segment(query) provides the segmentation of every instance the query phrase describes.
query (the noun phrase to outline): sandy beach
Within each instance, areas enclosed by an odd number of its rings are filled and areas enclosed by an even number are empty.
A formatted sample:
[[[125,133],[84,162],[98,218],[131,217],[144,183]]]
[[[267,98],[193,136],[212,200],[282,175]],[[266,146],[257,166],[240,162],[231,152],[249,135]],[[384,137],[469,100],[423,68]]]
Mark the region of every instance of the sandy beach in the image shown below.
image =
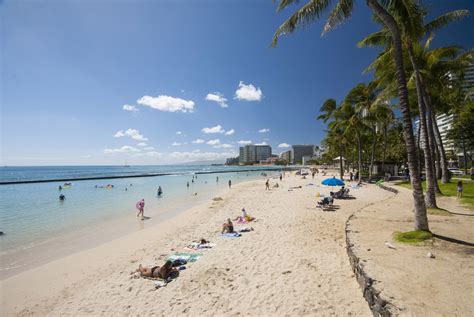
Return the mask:
[[[351,212],[386,195],[382,189],[373,196],[373,191],[364,188],[354,191],[355,200],[342,201],[337,212],[325,212],[315,208],[316,192],[328,193],[330,188],[305,186],[309,183],[320,184],[320,179],[310,180],[288,175],[283,179],[280,188],[265,192],[264,180],[243,183],[219,193],[222,201],[212,201],[195,207],[167,221],[150,228],[89,250],[66,257],[2,281],[2,315],[119,314],[172,314],[244,314],[248,315],[271,314],[341,314],[370,315],[370,311],[352,274],[345,250],[344,223]],[[130,274],[140,263],[161,265],[166,256],[182,250],[189,242],[202,237],[216,243],[216,247],[205,252],[197,262],[189,264],[177,279],[163,288],[154,291],[153,281],[133,278]],[[258,219],[251,224],[255,231],[243,234],[242,238],[224,239],[218,235],[225,218],[238,216],[242,207]],[[302,185],[301,189],[287,190],[291,187]]]
[[[347,315],[368,316],[372,314],[350,267],[345,243],[345,223],[351,214],[356,213],[354,223],[359,252],[365,257],[367,244],[374,250],[371,254],[385,254],[390,251],[380,239],[391,239],[387,236],[359,239],[363,230],[377,232],[381,224],[375,220],[369,227],[365,227],[362,215],[383,209],[387,212],[409,204],[406,193],[397,196],[374,185],[366,185],[358,189],[350,189],[354,199],[336,200],[334,211],[323,211],[315,207],[318,192],[328,194],[331,187],[317,186],[323,177],[304,179],[287,173],[279,187],[265,192],[265,179],[245,182],[217,194],[222,200],[210,201],[192,208],[165,222],[86,251],[72,255],[9,278],[1,283],[2,316],[25,315],[199,315]],[[161,265],[168,255],[185,250],[186,245],[198,238],[205,238],[216,244],[213,249],[202,251],[203,255],[197,262],[189,263],[180,276],[165,287],[155,289],[153,281],[141,278],[134,278],[133,273],[140,263],[147,265]],[[241,238],[220,238],[220,228],[226,218],[239,216],[242,206],[258,220],[249,224],[255,231],[243,233]],[[399,303],[399,284],[410,276],[394,281],[391,276],[390,269],[382,259],[379,265],[369,266],[370,272],[383,282],[385,292]],[[421,286],[412,291],[422,300],[429,300]],[[399,261],[411,261],[413,254],[400,252]],[[410,314],[410,305],[400,304]],[[455,311],[461,316],[466,306]],[[450,297],[456,298],[456,291],[452,288]],[[461,279],[466,271],[462,269],[458,275]],[[378,233],[392,232],[390,228]],[[423,250],[417,257],[424,257]]]

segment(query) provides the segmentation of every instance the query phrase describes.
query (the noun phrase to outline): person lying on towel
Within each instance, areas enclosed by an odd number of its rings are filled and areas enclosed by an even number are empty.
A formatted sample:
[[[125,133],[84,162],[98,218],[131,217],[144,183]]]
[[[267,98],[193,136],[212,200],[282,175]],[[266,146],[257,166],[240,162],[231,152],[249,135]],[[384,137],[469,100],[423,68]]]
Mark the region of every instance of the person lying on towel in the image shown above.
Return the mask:
[[[174,278],[178,276],[179,275],[179,271],[175,268],[173,266],[173,262],[169,260],[162,266],[160,268],[159,266],[155,266],[151,268],[143,266],[140,263],[138,270],[137,270],[143,277],[160,278],[166,280],[169,278]]]

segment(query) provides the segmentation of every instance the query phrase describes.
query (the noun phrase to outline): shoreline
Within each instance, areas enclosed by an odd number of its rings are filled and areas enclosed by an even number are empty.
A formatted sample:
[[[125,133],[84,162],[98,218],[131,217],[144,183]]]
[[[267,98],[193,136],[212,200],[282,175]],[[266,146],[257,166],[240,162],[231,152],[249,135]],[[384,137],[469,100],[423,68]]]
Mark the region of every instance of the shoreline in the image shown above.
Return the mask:
[[[330,188],[309,183],[319,183],[320,178],[303,180],[293,175],[285,176],[279,187],[265,192],[263,180],[246,181],[215,194],[223,201],[208,201],[189,209],[166,221],[91,249],[83,251],[11,277],[1,282],[4,315],[119,314],[204,314],[208,315],[223,314],[315,314],[320,313],[353,314],[370,317],[370,311],[352,274],[345,249],[344,222],[353,209],[379,199],[383,192],[368,186],[354,191],[357,200],[340,201],[340,209],[334,212],[324,212],[314,207],[317,192],[329,193]],[[136,269],[139,263],[146,265],[161,264],[167,255],[181,251],[191,240],[206,238],[217,244],[215,248],[206,251],[203,257],[183,271],[179,278],[165,288],[157,290],[158,300],[150,304],[148,295],[153,289],[153,282],[145,279],[131,279],[130,272]],[[222,223],[228,217],[235,217],[243,206],[258,220],[250,225],[256,229],[237,239],[221,239],[219,235]]]
[[[287,167],[278,168],[276,167],[263,167],[256,169],[229,170],[209,171],[200,171],[189,173],[174,172],[166,173],[149,173],[145,174],[123,175],[100,176],[92,177],[61,178],[51,179],[25,180],[13,181],[0,181],[0,185],[7,185],[28,184],[41,183],[77,181],[97,180],[116,179],[136,178],[151,177],[182,175],[192,175],[190,174],[199,175],[209,174],[228,173],[250,172],[267,171],[291,171],[300,168],[296,167],[291,168]]]
[[[123,214],[93,222],[85,226],[75,228],[71,231],[60,230],[49,238],[13,249],[1,250],[0,257],[1,264],[0,273],[0,281],[37,267],[73,254],[99,246],[120,238],[159,224],[184,212],[196,205],[200,206],[208,201],[213,197],[227,190],[227,184],[223,188],[200,188],[198,197],[191,194],[194,189],[184,192],[176,197],[161,199],[162,204],[147,208],[145,214],[148,218],[142,221],[134,217],[134,207],[129,214]],[[259,175],[250,179],[260,179]],[[237,180],[237,184],[242,181]],[[62,241],[67,241],[66,245]]]

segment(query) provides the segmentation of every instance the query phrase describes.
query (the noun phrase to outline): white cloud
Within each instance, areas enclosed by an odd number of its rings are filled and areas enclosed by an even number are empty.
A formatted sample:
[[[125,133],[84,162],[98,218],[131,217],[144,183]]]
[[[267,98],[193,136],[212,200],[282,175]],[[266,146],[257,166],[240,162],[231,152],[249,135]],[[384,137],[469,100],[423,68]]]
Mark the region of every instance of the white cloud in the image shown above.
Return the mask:
[[[154,147],[150,146],[146,147],[145,146],[144,150],[154,150]]]
[[[178,142],[174,142],[173,141],[172,146],[179,146],[187,144],[185,141],[184,143]]]
[[[252,144],[252,141],[250,140],[241,140],[237,142],[239,145],[245,145]]]
[[[204,127],[201,131],[207,134],[222,133],[226,132],[225,131],[220,124],[216,126],[211,128]]]
[[[137,103],[144,106],[147,106],[160,111],[171,112],[193,112],[195,103],[191,100],[186,100],[165,95],[161,95],[157,97],[148,96],[144,96],[137,100]]]
[[[138,146],[145,147],[147,146],[147,143],[143,142],[141,142],[137,144]]]
[[[278,148],[287,148],[291,146],[290,144],[284,143],[280,143],[278,146]]]
[[[256,145],[268,145],[268,143],[266,142],[263,142],[255,144]]]
[[[149,157],[162,157],[162,153],[161,153],[154,151],[149,151],[151,152],[146,152],[145,155]]]
[[[230,144],[221,144],[213,146],[215,148],[233,148],[234,146]]]
[[[271,130],[267,128],[262,128],[264,129],[261,129],[257,132],[262,133],[267,133]]]
[[[244,81],[240,81],[239,84],[239,88],[236,90],[234,99],[250,101],[260,101],[262,97],[262,91],[260,88],[256,88],[253,84],[246,85],[242,82]]]
[[[182,132],[181,131],[177,131],[176,134],[178,135],[182,135]]]
[[[121,148],[113,149],[104,149],[104,153],[106,154],[119,153],[125,153],[140,152],[140,150],[136,148],[129,146],[122,146]]]
[[[173,152],[169,154],[170,158],[174,159],[175,160],[186,161],[207,160],[211,160],[224,159],[230,157],[234,157],[238,155],[238,153],[236,152],[220,152],[222,153],[214,152],[207,152],[193,151],[191,152]]]
[[[225,132],[225,135],[232,135],[236,132],[235,131],[234,129],[230,129],[232,130],[227,130],[229,131]]]
[[[123,105],[122,109],[126,111],[129,111],[136,112],[140,110],[134,105],[130,105],[127,104]]]
[[[197,139],[195,140],[194,140],[190,143],[197,144],[201,144],[206,142],[202,139]]]
[[[227,100],[228,99],[224,98],[223,94],[219,93],[220,92],[216,92],[214,93],[210,93],[206,96],[205,100],[210,101],[216,102],[218,104],[223,108],[225,108],[229,106],[226,104]]]
[[[210,140],[207,142],[206,143],[210,145],[218,145],[220,144],[220,140],[218,139],[213,139],[215,140]]]
[[[130,128],[125,131],[121,130],[117,132],[117,133],[113,136],[117,138],[120,137],[128,136],[132,138],[133,139],[141,141],[147,141],[148,139],[139,133],[139,131],[135,129]]]

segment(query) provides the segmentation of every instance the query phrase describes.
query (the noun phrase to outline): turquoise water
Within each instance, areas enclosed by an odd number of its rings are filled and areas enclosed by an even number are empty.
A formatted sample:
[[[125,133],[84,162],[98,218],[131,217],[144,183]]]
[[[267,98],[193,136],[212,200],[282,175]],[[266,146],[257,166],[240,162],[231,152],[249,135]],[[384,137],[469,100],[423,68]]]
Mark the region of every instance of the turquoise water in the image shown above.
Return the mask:
[[[211,197],[217,191],[227,188],[229,179],[235,184],[242,181],[261,178],[261,171],[202,174],[195,175],[196,179],[192,182],[193,173],[235,170],[237,167],[213,166],[148,166],[144,167],[40,167],[3,168],[0,174],[0,181],[15,179],[27,180],[71,177],[121,175],[128,173],[140,174],[149,173],[176,173],[172,175],[153,177],[98,180],[74,181],[70,187],[59,192],[58,187],[63,182],[55,182],[7,185],[0,186],[0,231],[5,232],[0,238],[0,275],[4,278],[38,264],[44,263],[63,255],[102,243],[138,230],[173,216],[178,212]],[[135,204],[141,198],[145,198],[145,214],[151,218],[145,221],[137,221]],[[162,187],[164,193],[161,198],[156,197],[158,185]],[[114,184],[113,189],[99,188],[108,184]],[[60,194],[66,195],[64,202],[58,199]],[[189,181],[190,187],[185,186]],[[192,195],[197,192],[197,196]]]

